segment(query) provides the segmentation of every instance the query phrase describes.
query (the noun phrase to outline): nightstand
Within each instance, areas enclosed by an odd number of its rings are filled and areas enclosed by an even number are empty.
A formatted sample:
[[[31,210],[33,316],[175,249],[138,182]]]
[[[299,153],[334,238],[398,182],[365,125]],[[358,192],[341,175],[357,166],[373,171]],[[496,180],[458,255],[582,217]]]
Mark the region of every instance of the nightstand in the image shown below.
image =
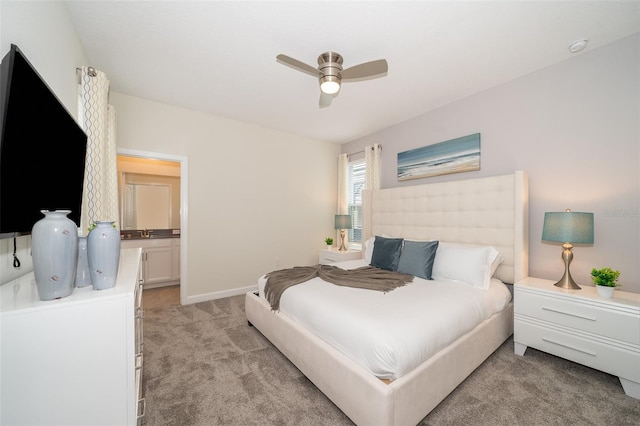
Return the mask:
[[[362,257],[362,251],[356,250],[338,251],[338,249],[334,249],[330,250],[326,249],[320,249],[319,254],[319,264],[330,264],[338,262],[361,259]]]
[[[514,284],[514,350],[517,355],[523,356],[528,346],[587,366],[614,375],[618,376],[626,394],[640,400],[640,294],[625,292],[616,289],[613,299],[601,298],[597,293],[595,287],[584,286],[579,290],[566,290],[554,286],[554,281],[529,277]]]

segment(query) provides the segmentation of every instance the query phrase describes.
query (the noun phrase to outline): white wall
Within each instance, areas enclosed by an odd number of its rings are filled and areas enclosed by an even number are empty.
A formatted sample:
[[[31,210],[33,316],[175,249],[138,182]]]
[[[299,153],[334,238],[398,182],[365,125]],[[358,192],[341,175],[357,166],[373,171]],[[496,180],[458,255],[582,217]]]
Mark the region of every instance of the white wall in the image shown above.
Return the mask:
[[[60,2],[14,2],[0,1],[0,55],[4,56],[10,49],[11,44],[17,45],[73,116],[77,118],[77,91],[76,68],[88,64],[87,59],[80,42],[74,30],[65,6]],[[30,236],[17,238],[17,254],[22,266],[18,269],[13,267],[13,239],[0,239],[0,284],[32,271],[30,251]]]
[[[591,51],[587,50],[568,60],[422,115],[406,122],[343,145],[342,152],[355,152],[374,142],[382,144],[382,188],[505,174],[519,169],[528,172],[530,191],[530,275],[557,280],[563,275],[560,245],[540,242],[545,211],[562,211],[566,208],[595,213],[595,244],[588,247],[575,247],[571,271],[578,284],[591,285],[589,274],[591,268],[608,266],[621,271],[622,290],[640,292],[640,54],[640,35],[636,35]],[[481,171],[399,182],[397,178],[397,153],[477,132],[481,132]]]
[[[323,245],[325,236],[333,234],[332,223],[335,211],[337,163],[340,146],[332,143],[311,140],[264,128],[112,92],[109,101],[116,109],[118,117],[118,148],[188,157],[188,279],[187,296],[191,302],[227,294],[235,289],[256,285],[259,276],[274,269],[317,263],[318,251]]]

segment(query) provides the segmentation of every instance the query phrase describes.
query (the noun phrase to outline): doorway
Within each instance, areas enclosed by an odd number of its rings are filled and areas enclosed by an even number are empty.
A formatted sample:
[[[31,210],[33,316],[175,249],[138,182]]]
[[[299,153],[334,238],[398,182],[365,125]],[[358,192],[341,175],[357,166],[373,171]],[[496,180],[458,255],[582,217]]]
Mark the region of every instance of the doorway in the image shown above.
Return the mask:
[[[188,231],[187,203],[188,197],[187,191],[188,185],[188,165],[187,158],[183,156],[118,148],[117,153],[118,157],[122,157],[127,160],[137,160],[144,163],[153,170],[160,170],[160,174],[164,173],[162,167],[173,166],[179,170],[178,174],[180,187],[178,208],[179,212],[179,220],[180,246],[179,254],[180,276],[180,303],[184,305],[187,299],[188,277],[187,263]],[[175,172],[166,172],[165,174],[171,174],[175,175]],[[118,173],[120,178],[122,173],[119,168]],[[121,204],[122,209],[122,200],[120,200]]]

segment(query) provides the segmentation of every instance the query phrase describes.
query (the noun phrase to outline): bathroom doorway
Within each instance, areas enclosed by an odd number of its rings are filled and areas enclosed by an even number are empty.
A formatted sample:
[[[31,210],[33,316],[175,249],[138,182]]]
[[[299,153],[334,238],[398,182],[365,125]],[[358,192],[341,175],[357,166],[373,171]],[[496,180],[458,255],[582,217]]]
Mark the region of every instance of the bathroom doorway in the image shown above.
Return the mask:
[[[138,240],[142,247],[165,239],[172,239],[171,244],[175,247],[173,251],[173,269],[156,271],[150,269],[154,263],[150,260],[144,266],[150,279],[145,279],[145,284],[157,282],[157,285],[145,285],[145,289],[158,286],[179,284],[180,301],[183,305],[187,297],[187,257],[188,237],[187,233],[188,219],[186,215],[187,209],[187,157],[152,152],[118,149],[118,173],[120,216],[120,228],[123,233],[123,246],[135,246]],[[162,213],[162,221],[157,217],[151,219],[145,212],[150,201],[154,204],[154,211]],[[164,256],[161,249],[155,248],[149,251],[149,255]],[[160,198],[149,194],[160,193]]]

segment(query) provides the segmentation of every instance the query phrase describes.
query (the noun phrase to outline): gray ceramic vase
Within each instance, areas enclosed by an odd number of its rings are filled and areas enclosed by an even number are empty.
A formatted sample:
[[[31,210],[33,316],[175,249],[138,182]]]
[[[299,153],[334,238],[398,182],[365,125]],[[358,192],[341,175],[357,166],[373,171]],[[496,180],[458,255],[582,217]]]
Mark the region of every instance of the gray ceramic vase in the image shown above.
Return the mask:
[[[91,280],[94,289],[99,290],[109,289],[115,286],[118,271],[120,251],[120,234],[117,229],[113,226],[114,221],[97,221],[95,227],[89,234],[87,238],[87,246],[88,262]]]
[[[75,282],[75,286],[79,288],[84,287],[91,286],[91,280],[89,267],[88,263],[87,248],[87,236],[78,236],[78,258],[77,265]]]
[[[53,211],[41,210],[45,217],[35,223],[32,229],[32,255],[34,272],[39,299],[45,301],[66,297],[72,294],[75,287],[75,280],[78,255],[78,232],[76,224],[67,217],[69,210],[59,210]]]

